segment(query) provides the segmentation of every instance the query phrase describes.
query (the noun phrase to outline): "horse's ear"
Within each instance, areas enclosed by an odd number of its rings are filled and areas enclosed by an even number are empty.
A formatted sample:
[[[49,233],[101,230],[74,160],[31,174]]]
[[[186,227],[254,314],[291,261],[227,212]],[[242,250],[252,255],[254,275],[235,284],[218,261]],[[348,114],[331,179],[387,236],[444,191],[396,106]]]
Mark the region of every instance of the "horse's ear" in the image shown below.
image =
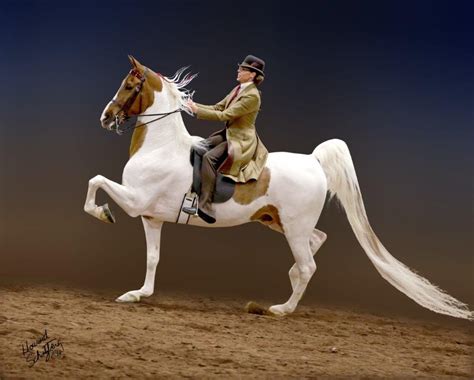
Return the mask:
[[[128,56],[128,57],[132,65],[137,69],[143,69],[143,65],[140,64],[133,56],[129,55]]]

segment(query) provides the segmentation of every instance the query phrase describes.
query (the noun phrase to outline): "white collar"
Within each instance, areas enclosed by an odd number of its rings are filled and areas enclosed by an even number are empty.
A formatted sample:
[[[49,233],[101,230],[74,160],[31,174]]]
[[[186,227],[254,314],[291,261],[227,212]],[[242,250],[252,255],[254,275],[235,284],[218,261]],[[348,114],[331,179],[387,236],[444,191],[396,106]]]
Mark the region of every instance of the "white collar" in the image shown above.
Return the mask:
[[[254,82],[250,81],[249,82],[245,82],[241,84],[240,85],[240,91],[241,91],[247,87]]]

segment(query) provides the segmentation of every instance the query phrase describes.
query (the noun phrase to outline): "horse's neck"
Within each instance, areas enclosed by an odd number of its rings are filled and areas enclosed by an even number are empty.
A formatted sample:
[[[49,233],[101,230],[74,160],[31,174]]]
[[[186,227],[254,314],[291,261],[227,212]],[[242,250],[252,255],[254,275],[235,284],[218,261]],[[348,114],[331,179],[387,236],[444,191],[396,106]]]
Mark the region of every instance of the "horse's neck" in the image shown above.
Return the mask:
[[[146,131],[144,135],[143,144],[139,151],[144,152],[158,149],[175,152],[181,148],[188,149],[192,142],[192,138],[186,129],[181,115],[178,111],[151,123],[147,125]],[[139,124],[146,123],[161,116],[144,116],[148,114],[165,113],[174,111],[179,107],[172,102],[164,101],[162,96],[155,96],[155,103],[147,109],[143,116],[139,116],[137,121]]]
[[[183,146],[187,146],[191,144],[191,137],[185,128],[182,116],[178,113],[172,114],[160,120],[148,124],[144,136],[141,150],[146,151],[158,149],[165,150],[176,150]],[[144,123],[155,117],[153,116],[149,117],[137,119],[139,124]]]

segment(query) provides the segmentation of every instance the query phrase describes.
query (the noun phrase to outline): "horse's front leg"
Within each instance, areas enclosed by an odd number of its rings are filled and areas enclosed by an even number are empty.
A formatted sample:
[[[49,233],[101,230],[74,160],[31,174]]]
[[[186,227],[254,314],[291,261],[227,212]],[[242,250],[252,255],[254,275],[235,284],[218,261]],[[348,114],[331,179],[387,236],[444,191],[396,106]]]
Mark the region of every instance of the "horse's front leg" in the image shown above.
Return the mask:
[[[124,186],[110,180],[100,175],[98,175],[89,180],[89,183],[87,195],[84,207],[84,210],[88,213],[102,221],[109,223],[114,223],[115,219],[109,208],[107,203],[101,206],[97,206],[95,201],[96,193],[99,188],[103,189],[127,214],[134,217],[139,215],[139,211],[137,209],[136,201],[134,191]]]
[[[160,256],[160,244],[161,230],[163,222],[142,217],[146,238],[147,252],[147,265],[145,281],[143,286],[138,290],[129,291],[115,300],[118,302],[139,302],[141,297],[148,297],[153,294],[156,269]]]

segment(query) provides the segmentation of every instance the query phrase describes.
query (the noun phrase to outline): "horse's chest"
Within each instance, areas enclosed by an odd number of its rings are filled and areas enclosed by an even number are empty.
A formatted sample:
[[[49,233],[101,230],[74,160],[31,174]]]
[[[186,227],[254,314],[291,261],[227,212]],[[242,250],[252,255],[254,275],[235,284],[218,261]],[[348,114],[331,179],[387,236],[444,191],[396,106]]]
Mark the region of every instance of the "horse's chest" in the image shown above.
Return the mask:
[[[189,163],[182,159],[174,159],[169,156],[148,154],[150,155],[140,155],[138,154],[126,163],[123,173],[123,184],[136,190],[140,191],[145,191],[147,195],[164,197],[168,198],[177,192],[184,194],[188,189],[191,183],[192,168]]]

